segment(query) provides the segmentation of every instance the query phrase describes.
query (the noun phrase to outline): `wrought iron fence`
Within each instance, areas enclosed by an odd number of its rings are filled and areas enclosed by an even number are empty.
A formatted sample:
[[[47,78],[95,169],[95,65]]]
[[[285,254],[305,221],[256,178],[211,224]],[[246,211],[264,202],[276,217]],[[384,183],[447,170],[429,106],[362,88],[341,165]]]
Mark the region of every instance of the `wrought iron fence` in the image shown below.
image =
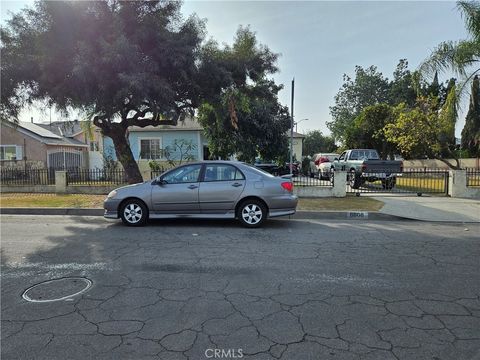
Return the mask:
[[[154,170],[151,170],[151,179],[153,179],[157,177],[168,170],[172,169],[174,167],[170,166],[167,166],[163,167],[163,166],[159,168]]]
[[[347,193],[360,193],[379,192],[398,193],[435,194],[448,194],[448,187],[449,171],[440,169],[406,169],[399,173],[391,173],[387,170],[376,170],[375,172],[361,173],[351,173],[347,174]]]
[[[6,186],[21,186],[44,185],[55,185],[55,169],[18,169],[0,168],[0,179],[1,185]]]
[[[124,169],[71,169],[66,171],[67,177],[67,185],[81,185],[90,186],[95,185],[99,186],[110,185],[119,185],[128,183],[127,182]]]
[[[466,186],[469,187],[480,187],[480,169],[471,168],[467,168],[466,171]]]
[[[329,179],[320,179],[316,177],[312,177],[303,175],[298,175],[293,177],[292,179],[295,186],[308,187],[333,187],[334,183],[334,173],[332,172]]]

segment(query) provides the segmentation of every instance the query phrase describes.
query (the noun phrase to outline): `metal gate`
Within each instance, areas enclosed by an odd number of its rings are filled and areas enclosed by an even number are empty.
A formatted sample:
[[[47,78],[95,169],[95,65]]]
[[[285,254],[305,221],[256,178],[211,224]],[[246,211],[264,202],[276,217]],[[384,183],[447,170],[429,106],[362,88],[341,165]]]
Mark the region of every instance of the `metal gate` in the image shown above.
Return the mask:
[[[55,149],[47,152],[47,166],[52,169],[59,170],[78,169],[83,167],[83,154],[81,151],[68,149],[60,149],[62,150]]]
[[[421,195],[422,194],[431,194],[448,195],[449,171],[438,169],[409,169],[399,173],[386,175],[386,173],[374,173],[354,174],[353,172],[347,175],[347,193],[404,193]]]

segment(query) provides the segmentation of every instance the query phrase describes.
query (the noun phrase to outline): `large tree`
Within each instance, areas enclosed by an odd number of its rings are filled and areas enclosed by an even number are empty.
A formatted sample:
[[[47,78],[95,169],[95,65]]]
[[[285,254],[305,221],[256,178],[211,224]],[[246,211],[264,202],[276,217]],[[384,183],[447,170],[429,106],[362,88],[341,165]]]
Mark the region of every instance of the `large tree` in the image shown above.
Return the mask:
[[[200,73],[206,77],[203,82],[210,90],[203,95],[199,113],[199,119],[209,141],[209,150],[213,157],[227,158],[234,154],[242,161],[253,162],[258,155],[267,160],[278,160],[288,154],[288,140],[286,133],[290,126],[289,110],[278,102],[278,92],[283,88],[267,77],[277,71],[276,62],[278,55],[271,52],[266,46],[259,44],[254,33],[248,28],[241,27],[238,31],[232,46],[225,45],[221,47],[216,43],[211,41],[204,48],[202,54],[202,64]]]
[[[442,105],[441,97],[429,96],[426,97],[422,96],[418,98],[416,106],[412,108],[407,107],[404,103],[397,105],[393,110],[393,115],[394,121],[386,125],[383,130],[386,141],[390,142],[396,146],[403,156],[407,158],[424,157],[439,159],[452,168],[459,168],[459,163],[454,154],[455,148],[455,137],[454,135],[455,125],[450,119],[456,115],[449,112],[456,111],[455,107],[450,105],[456,101],[456,92],[455,85],[452,85],[445,100]],[[454,159],[456,163],[451,163],[447,158]]]
[[[384,131],[386,125],[393,123],[395,119],[393,107],[387,104],[378,104],[364,108],[346,132],[346,145],[351,148],[370,148],[377,149],[382,159],[386,159],[388,156],[393,157],[396,150],[396,145],[387,140]]]
[[[303,143],[303,147],[302,152],[304,155],[308,155],[312,156],[316,153],[324,152],[325,153],[331,153],[335,152],[338,148],[334,141],[333,137],[327,135],[323,135],[320,130],[314,130],[306,133]]]
[[[461,143],[462,149],[467,150],[471,156],[480,156],[480,80],[478,76],[475,76],[472,83],[470,98],[469,109],[466,118],[464,127],[462,131]]]
[[[449,103],[452,108],[447,112],[451,115],[457,116],[457,112],[453,108],[458,106],[458,102],[462,97],[463,93],[468,90],[470,83],[476,75],[480,74],[480,2],[476,1],[459,1],[456,6],[464,19],[468,35],[466,39],[455,41],[445,41],[441,43],[435,48],[427,59],[420,65],[419,70],[421,76],[424,77],[432,76],[438,72],[452,71],[459,76],[459,84],[457,88],[456,103]],[[454,123],[457,118],[449,120]]]
[[[200,88],[198,81],[198,56],[204,32],[203,23],[193,16],[183,21],[180,12],[180,3],[171,1],[90,1],[86,2],[38,1],[33,7],[13,16],[1,30],[1,111],[2,119],[12,120],[16,117],[20,108],[27,102],[46,99],[60,110],[66,111],[71,108],[79,109],[90,115],[95,125],[102,129],[103,134],[112,138],[117,156],[126,171],[127,180],[131,183],[142,181],[141,175],[128,143],[127,127],[167,124],[174,125],[188,114],[193,112],[198,103]]]
[[[345,144],[345,138],[347,129],[352,125],[355,119],[365,107],[382,103],[388,102],[389,96],[389,84],[387,79],[379,72],[375,66],[371,66],[366,69],[360,66],[356,66],[354,79],[344,73],[343,77],[344,83],[335,97],[335,105],[329,108],[332,116],[332,121],[327,123],[327,125],[335,139],[340,141]]]

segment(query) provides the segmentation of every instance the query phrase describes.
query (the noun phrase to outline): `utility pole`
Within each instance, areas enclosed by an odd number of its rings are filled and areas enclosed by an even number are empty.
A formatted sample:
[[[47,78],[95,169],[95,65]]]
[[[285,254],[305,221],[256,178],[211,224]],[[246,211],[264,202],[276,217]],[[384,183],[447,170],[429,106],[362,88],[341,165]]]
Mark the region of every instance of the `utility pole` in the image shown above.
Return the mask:
[[[294,87],[295,83],[294,82],[294,78],[292,79],[291,98],[291,114],[290,112],[291,117],[290,146],[290,175],[294,176],[293,175],[293,137],[294,117]]]

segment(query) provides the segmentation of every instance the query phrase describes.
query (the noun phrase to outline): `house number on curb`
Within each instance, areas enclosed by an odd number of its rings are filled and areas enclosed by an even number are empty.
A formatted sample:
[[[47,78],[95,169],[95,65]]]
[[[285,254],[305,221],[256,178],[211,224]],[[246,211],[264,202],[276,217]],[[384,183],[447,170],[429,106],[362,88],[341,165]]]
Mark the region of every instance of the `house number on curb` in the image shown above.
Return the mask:
[[[362,219],[368,219],[368,212],[348,212],[347,214],[347,218]]]

